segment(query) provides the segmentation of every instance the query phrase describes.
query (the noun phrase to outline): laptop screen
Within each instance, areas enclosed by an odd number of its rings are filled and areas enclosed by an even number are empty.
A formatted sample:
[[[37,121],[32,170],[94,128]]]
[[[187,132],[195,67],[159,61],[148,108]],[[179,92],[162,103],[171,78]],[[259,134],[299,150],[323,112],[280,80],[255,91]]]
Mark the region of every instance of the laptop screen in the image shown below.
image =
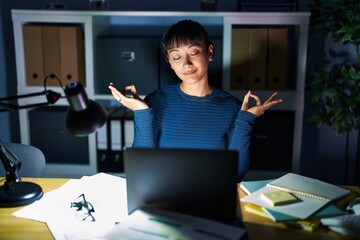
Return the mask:
[[[236,219],[237,197],[237,175],[238,155],[237,151],[217,150],[171,149],[154,149],[132,148],[124,150],[124,160],[125,174],[127,181],[128,210],[129,214],[137,209],[147,206],[178,212],[223,222],[231,223]]]

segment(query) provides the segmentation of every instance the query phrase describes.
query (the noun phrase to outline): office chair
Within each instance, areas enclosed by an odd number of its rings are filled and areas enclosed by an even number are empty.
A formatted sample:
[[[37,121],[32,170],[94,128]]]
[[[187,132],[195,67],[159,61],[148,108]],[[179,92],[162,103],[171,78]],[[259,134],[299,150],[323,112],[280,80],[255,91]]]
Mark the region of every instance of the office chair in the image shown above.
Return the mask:
[[[22,144],[16,143],[3,143],[4,147],[5,147],[10,151],[21,161],[22,161],[22,165],[18,173],[20,177],[44,177],[45,173],[45,168],[46,160],[44,155],[41,150],[33,146],[29,145]],[[0,177],[5,177],[5,173],[4,166],[0,163]]]

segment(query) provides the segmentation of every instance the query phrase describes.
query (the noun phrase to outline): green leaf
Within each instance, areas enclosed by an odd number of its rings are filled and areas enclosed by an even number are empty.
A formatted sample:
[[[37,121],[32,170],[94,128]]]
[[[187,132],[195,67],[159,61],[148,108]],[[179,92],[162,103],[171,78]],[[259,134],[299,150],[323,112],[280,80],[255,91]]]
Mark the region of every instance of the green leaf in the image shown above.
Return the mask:
[[[340,48],[329,52],[330,58],[335,58],[334,61],[330,60],[333,64],[331,69],[325,69],[320,67],[312,72],[311,85],[314,89],[313,99],[313,103],[317,110],[309,120],[315,122],[318,126],[327,125],[336,130],[338,134],[348,132],[356,128],[360,128],[360,31],[360,4],[359,0],[315,0],[309,9],[311,12],[311,23],[310,28],[313,32],[318,33],[322,36],[331,36],[333,41],[345,44],[351,44],[357,57],[356,67],[349,65],[354,63],[350,62],[349,55],[341,54],[343,52],[348,52],[349,47],[344,51]],[[326,65],[329,62],[323,61]]]

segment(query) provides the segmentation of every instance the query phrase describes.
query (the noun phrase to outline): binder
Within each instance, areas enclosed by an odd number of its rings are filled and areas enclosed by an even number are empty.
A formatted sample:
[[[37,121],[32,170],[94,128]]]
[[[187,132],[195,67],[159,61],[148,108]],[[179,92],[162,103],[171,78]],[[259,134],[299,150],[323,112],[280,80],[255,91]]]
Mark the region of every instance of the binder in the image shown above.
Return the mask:
[[[26,74],[26,84],[30,86],[42,86],[44,81],[43,57],[42,29],[41,26],[29,25],[23,25],[24,49],[25,60]]]
[[[249,60],[250,54],[249,50],[250,40],[250,29],[244,28],[233,28],[232,31],[231,62],[231,82],[230,86],[231,90],[245,90],[249,89]]]
[[[134,138],[134,126],[133,113],[128,110],[124,107],[118,108],[108,109],[109,115],[106,124],[102,128],[98,130],[97,135],[98,168],[98,171],[105,172],[124,172],[123,159],[123,150],[131,146]]]
[[[267,60],[267,52],[268,32],[268,28],[255,28],[250,30],[249,41],[250,42],[249,49],[249,55],[250,59],[249,66],[249,88],[252,90],[266,90],[266,82]]]
[[[44,77],[45,77],[51,74],[55,74],[56,76],[60,77],[60,54],[59,31],[59,27],[57,26],[42,26],[42,30],[43,50],[44,72]],[[48,81],[48,85],[58,86],[58,83],[54,81]]]
[[[268,55],[268,65],[267,86],[268,90],[281,90],[285,89],[286,78],[287,60],[287,50],[288,30],[285,28],[269,28],[269,32]]]
[[[78,81],[85,85],[85,78],[84,41],[83,35],[79,26],[60,26],[59,29],[60,58],[61,73],[60,76],[63,84],[67,84],[67,81]]]

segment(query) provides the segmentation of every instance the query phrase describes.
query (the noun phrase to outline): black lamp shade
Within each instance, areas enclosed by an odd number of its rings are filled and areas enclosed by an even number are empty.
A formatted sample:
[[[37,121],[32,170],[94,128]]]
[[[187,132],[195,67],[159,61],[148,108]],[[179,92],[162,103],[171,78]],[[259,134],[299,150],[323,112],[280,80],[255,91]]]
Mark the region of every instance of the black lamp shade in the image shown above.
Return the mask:
[[[67,113],[66,122],[67,128],[70,133],[76,136],[85,136],[89,134],[94,132],[105,124],[107,117],[107,113],[105,109],[99,104],[94,101],[88,99],[87,95],[81,83],[77,82],[70,82],[66,87],[64,91],[68,100],[70,107]]]

